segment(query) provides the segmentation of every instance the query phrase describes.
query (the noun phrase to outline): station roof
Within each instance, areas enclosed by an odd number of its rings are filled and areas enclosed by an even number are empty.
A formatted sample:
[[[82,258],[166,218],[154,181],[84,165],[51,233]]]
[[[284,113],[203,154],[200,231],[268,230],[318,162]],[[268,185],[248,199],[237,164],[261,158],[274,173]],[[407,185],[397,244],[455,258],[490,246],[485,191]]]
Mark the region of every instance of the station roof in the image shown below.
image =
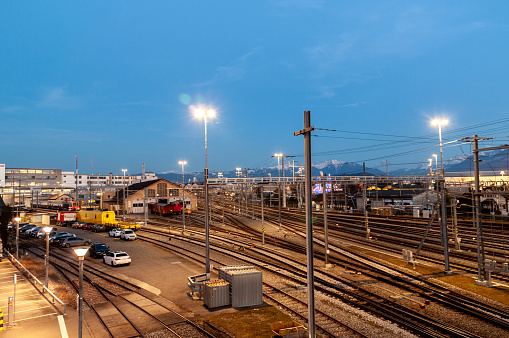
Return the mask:
[[[130,185],[126,188],[121,189],[116,192],[115,199],[123,200],[124,192],[127,191],[131,194],[138,191],[142,190],[157,183],[162,182],[168,183],[174,185],[176,185],[175,184],[166,180],[166,179],[159,178],[157,179],[140,182]]]

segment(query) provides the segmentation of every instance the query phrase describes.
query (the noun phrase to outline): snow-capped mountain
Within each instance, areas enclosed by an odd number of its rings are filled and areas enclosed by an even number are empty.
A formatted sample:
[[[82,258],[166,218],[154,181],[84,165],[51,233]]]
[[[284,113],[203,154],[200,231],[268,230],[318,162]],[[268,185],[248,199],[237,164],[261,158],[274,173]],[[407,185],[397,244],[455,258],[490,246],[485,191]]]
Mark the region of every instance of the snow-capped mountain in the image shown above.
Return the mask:
[[[358,176],[363,175],[363,166],[355,162],[346,162],[332,159],[312,164],[312,176],[322,175],[341,176]],[[509,151],[506,149],[480,153],[480,171],[487,175],[491,173],[498,176],[502,170],[509,175]],[[443,161],[446,174],[451,173],[471,175],[474,169],[472,155],[458,155]],[[243,177],[247,174],[248,177],[278,177],[278,175],[290,177],[299,175],[298,168],[294,168],[285,165],[284,175],[276,166],[253,169],[249,169],[241,172],[240,176]],[[425,162],[414,167],[395,169],[393,171],[389,163],[389,175],[425,175],[430,172],[429,163]],[[157,175],[173,182],[182,182],[182,173],[174,170],[170,170]],[[203,182],[203,171],[198,172],[186,172],[184,179],[186,183],[193,182]],[[385,175],[387,173],[376,168],[365,167],[366,175],[371,176]],[[233,178],[238,176],[236,170],[222,172],[223,177]],[[440,167],[440,160],[432,162],[432,170],[436,171],[436,167]],[[218,171],[209,171],[210,178],[218,178]]]

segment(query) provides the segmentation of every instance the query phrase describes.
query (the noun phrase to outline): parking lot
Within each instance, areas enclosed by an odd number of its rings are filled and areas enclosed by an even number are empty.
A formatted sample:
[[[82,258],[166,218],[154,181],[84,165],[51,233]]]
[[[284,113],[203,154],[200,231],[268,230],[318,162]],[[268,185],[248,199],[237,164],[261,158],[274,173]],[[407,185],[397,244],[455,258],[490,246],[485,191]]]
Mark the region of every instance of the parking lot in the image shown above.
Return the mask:
[[[89,239],[94,243],[105,243],[113,251],[126,251],[131,257],[132,261],[129,266],[110,267],[104,264],[101,258],[92,258],[86,255],[86,261],[110,272],[114,272],[120,277],[128,277],[130,281],[151,292],[161,296],[178,304],[183,308],[190,309],[193,313],[205,316],[212,314],[203,307],[203,302],[190,299],[188,295],[187,277],[204,273],[204,267],[170,252],[139,240],[125,241],[118,238],[110,237],[107,232],[96,232],[68,227],[58,227],[58,231],[74,233],[78,237]],[[52,246],[50,255],[57,255],[60,250],[72,252],[73,248],[64,248]],[[43,240],[37,240],[43,245]]]

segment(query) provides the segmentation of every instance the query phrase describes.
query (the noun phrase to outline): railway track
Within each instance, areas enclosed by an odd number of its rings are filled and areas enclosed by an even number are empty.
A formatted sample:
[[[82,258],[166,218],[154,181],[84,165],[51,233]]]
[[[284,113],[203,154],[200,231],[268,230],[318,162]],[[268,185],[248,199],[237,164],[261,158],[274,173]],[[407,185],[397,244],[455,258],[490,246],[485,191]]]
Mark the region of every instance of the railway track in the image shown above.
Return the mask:
[[[476,335],[465,331],[457,327],[439,322],[407,308],[401,307],[393,302],[389,302],[385,299],[365,290],[355,292],[345,291],[344,287],[344,281],[331,276],[323,277],[317,276],[316,280],[317,282],[316,288],[322,292],[326,293],[343,301],[347,301],[354,306],[360,307],[396,322],[425,336],[436,337],[449,335],[467,337],[476,337]],[[278,271],[285,271],[280,274],[282,277],[289,278],[289,274],[296,274],[295,281],[305,285],[305,267],[301,266],[300,273],[293,271],[287,267],[292,266],[294,270],[298,263],[292,261],[276,266],[269,270],[274,273]],[[270,263],[265,260],[255,260],[244,257],[239,257],[249,264],[258,266],[267,270]],[[223,249],[224,245],[217,249],[213,244],[214,249],[226,255],[233,256],[237,253]],[[188,241],[177,234],[172,237]],[[194,244],[200,246],[200,240],[193,240]],[[456,306],[455,311],[465,311]],[[453,304],[448,302],[447,307],[453,307]],[[266,252],[257,256],[267,256]],[[507,328],[508,323],[504,323],[505,327]],[[343,297],[346,292],[348,297]],[[224,237],[220,238],[224,243]],[[238,243],[235,245],[242,245],[242,243]],[[358,288],[358,285],[351,285]],[[338,288],[338,284],[343,286]],[[248,251],[254,251],[252,248]],[[196,251],[192,254],[196,255]],[[424,300],[420,303],[424,304]]]
[[[148,337],[152,332],[165,331],[169,337],[215,337],[210,333],[171,308],[171,304],[163,298],[142,290],[137,286],[121,279],[107,272],[106,268],[96,268],[84,263],[84,300],[88,308],[94,312],[97,320],[101,323],[104,333],[94,332],[100,336],[107,336],[115,338],[138,337]],[[78,272],[75,259],[71,258],[62,249],[59,255],[50,255],[51,265],[78,291]],[[43,259],[44,254],[42,249],[25,247],[26,250]]]

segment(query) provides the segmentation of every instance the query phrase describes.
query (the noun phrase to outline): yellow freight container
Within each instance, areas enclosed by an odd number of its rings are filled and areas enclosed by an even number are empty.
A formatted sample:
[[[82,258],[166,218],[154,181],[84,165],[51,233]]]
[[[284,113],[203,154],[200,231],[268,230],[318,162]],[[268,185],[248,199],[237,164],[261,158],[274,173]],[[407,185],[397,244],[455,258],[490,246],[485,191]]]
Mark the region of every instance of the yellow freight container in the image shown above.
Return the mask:
[[[85,210],[80,210],[77,215],[77,220],[81,222],[87,223],[91,223],[108,225],[112,225],[118,223],[115,219],[115,212],[113,211],[86,210]]]

